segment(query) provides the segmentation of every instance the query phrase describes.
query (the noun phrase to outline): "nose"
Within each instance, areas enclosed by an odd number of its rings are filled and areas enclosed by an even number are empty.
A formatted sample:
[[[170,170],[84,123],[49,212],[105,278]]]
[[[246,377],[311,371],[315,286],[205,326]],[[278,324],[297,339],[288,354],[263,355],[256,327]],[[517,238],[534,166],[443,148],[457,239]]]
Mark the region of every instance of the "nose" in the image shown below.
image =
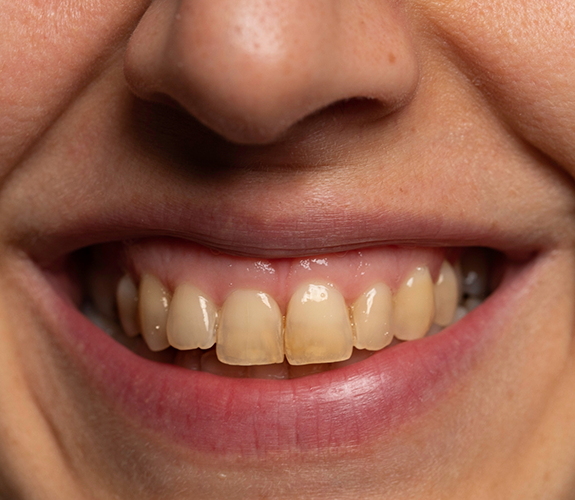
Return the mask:
[[[401,1],[391,0],[153,0],[131,37],[125,57],[125,74],[129,85],[138,96],[147,99],[169,99],[178,103],[198,120],[230,141],[242,144],[262,144],[274,141],[299,121],[337,102],[358,98],[374,99],[391,110],[407,101],[414,91],[418,78],[417,58],[410,39],[408,25],[402,12]]]

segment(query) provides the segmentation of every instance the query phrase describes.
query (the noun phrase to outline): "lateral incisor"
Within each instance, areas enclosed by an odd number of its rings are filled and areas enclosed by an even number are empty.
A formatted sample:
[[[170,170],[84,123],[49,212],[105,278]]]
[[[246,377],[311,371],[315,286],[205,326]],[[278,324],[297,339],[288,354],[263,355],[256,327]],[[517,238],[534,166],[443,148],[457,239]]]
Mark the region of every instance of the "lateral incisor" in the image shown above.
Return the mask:
[[[184,350],[200,348],[207,349],[214,345],[216,338],[215,328],[217,313],[217,309],[214,303],[195,286],[188,284],[181,284],[176,289],[171,301],[167,324],[167,335],[170,345],[178,349]]]
[[[353,336],[347,307],[342,294],[330,285],[312,284],[304,284],[297,289],[290,300],[287,309],[285,331],[285,349],[288,362],[292,365],[300,365],[318,363],[328,363],[346,360],[351,356],[353,347]]]

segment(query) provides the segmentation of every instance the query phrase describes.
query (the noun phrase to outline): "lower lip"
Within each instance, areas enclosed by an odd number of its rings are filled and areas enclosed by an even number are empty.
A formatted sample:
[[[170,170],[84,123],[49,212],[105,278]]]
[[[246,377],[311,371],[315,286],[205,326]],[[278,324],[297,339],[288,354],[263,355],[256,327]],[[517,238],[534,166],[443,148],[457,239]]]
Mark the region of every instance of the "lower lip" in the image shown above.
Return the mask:
[[[442,397],[494,349],[502,327],[520,307],[521,298],[537,274],[536,258],[531,264],[510,271],[495,293],[478,308],[454,325],[435,336],[401,344],[381,351],[359,363],[308,377],[280,381],[226,378],[147,360],[137,356],[112,339],[83,316],[68,299],[57,293],[45,280],[30,287],[33,298],[64,354],[76,362],[97,394],[128,418],[170,440],[201,452],[262,457],[269,453],[302,451],[357,446],[385,433],[393,433],[403,424],[414,419],[425,418],[425,414],[442,403]]]

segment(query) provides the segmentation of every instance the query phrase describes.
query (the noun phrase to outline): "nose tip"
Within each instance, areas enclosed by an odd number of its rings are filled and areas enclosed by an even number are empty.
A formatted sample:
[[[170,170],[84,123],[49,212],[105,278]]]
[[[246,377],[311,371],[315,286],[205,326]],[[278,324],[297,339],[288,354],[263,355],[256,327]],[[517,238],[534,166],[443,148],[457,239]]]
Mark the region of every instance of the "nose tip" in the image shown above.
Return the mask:
[[[390,0],[356,1],[304,0],[156,0],[144,15],[130,40],[125,60],[125,72],[128,83],[137,95],[151,100],[163,96],[176,101],[199,121],[230,141],[245,144],[271,143],[302,119],[336,102],[353,98],[377,99],[385,106],[394,107],[409,97],[418,82],[418,67],[405,24],[395,2]]]

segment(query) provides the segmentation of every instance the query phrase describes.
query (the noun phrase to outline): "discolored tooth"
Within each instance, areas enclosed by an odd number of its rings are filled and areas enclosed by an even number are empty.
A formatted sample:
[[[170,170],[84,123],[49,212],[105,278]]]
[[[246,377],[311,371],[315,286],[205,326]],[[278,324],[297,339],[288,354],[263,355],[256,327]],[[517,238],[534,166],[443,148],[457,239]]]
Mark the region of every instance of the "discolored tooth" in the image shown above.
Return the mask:
[[[119,318],[125,334],[131,337],[137,336],[140,332],[138,321],[138,289],[129,275],[126,275],[119,281],[116,292],[116,296]]]
[[[437,281],[434,286],[435,314],[434,322],[438,325],[443,326],[447,326],[452,322],[458,302],[459,296],[457,277],[455,271],[448,261],[443,261]]]
[[[291,298],[287,308],[285,334],[285,343],[286,357],[291,365],[301,365],[342,361],[350,357],[353,349],[353,336],[347,308],[343,296],[336,289],[329,285],[306,284],[299,287]]]
[[[168,292],[157,278],[149,274],[144,274],[141,279],[139,294],[139,315],[142,334],[146,343],[151,351],[160,351],[169,347],[169,343],[167,339],[166,325],[170,301],[170,297]]]
[[[464,253],[461,259],[462,285],[462,290],[464,294],[482,298],[487,294],[488,284],[488,263],[484,252],[479,249],[470,249]]]
[[[236,290],[229,295],[221,309],[217,332],[216,351],[218,359],[224,363],[231,365],[264,365],[280,363],[284,360],[284,351],[282,331],[282,316],[278,306],[274,299],[265,293],[253,290]]]
[[[198,349],[208,349],[214,345],[216,337],[215,327],[217,312],[216,306],[209,298],[193,285],[183,284],[177,287],[170,304],[167,322],[167,337],[171,346],[181,350]]]
[[[355,301],[352,307],[355,330],[354,346],[359,349],[375,350],[379,350],[388,345],[394,337],[390,330],[390,323],[392,311],[392,295],[388,286],[383,283],[377,283],[371,289],[367,291]]]
[[[252,366],[248,367],[248,377],[251,378],[265,379],[276,380],[283,380],[289,378],[289,365],[285,360],[283,363],[266,365]]]
[[[433,283],[429,271],[426,267],[417,267],[404,283],[400,287],[393,299],[393,304],[392,325],[394,336],[401,340],[414,340],[423,337],[432,325],[435,310],[433,292],[434,294]]]
[[[201,356],[201,371],[217,375],[230,377],[243,378],[247,376],[248,368],[245,366],[236,366],[223,363],[218,359],[215,350],[209,350]]]

